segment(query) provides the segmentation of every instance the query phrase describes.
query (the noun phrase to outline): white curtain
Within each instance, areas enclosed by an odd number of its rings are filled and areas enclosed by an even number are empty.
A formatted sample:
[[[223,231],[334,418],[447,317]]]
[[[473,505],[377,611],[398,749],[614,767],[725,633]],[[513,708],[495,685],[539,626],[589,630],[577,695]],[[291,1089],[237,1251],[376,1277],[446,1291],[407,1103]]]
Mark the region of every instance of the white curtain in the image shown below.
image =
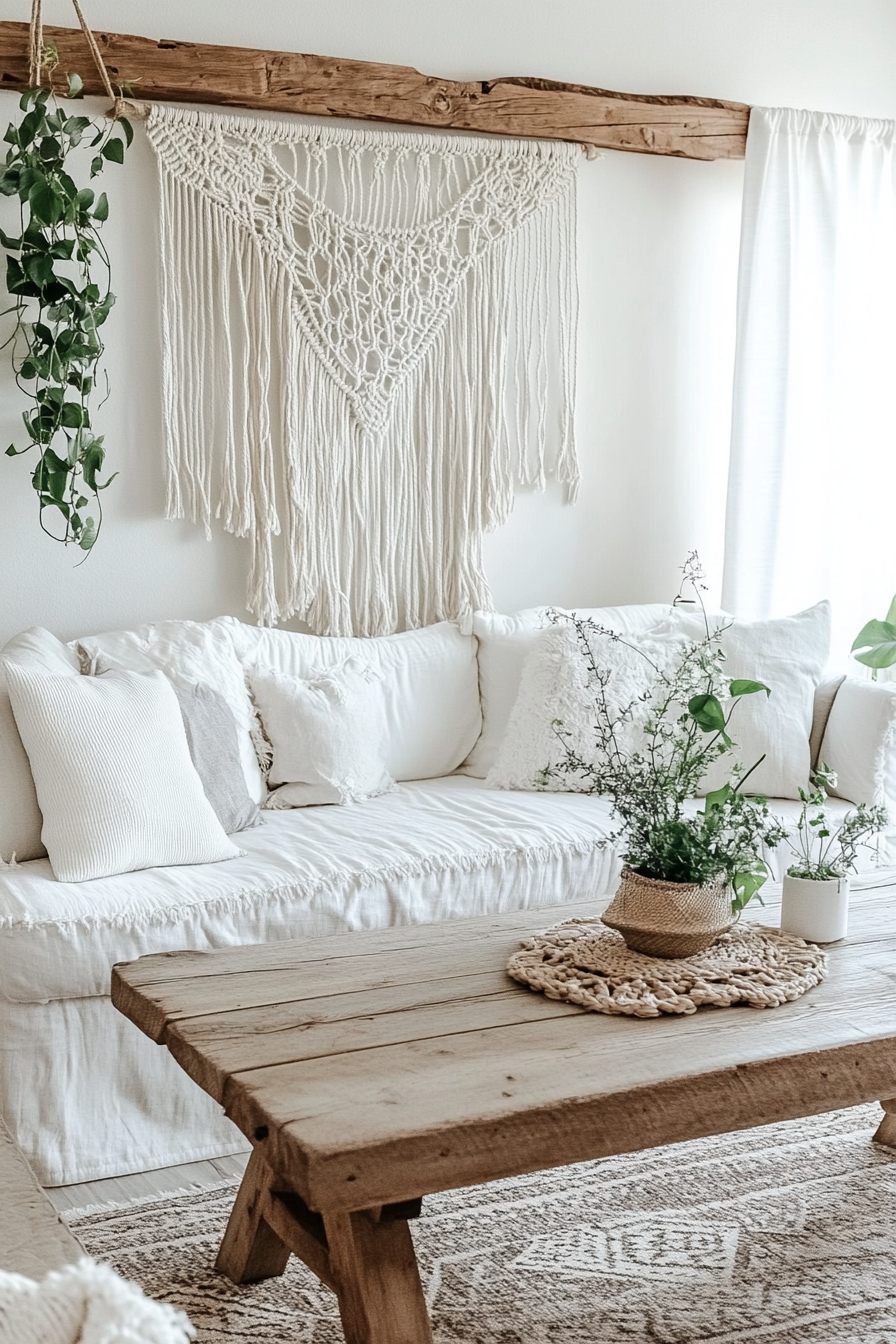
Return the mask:
[[[844,663],[854,636],[869,618],[885,616],[896,581],[896,123],[785,109],[752,109],[748,136],[738,297],[738,322],[723,594],[724,608],[744,617],[785,614],[829,596],[834,608],[833,661]]]

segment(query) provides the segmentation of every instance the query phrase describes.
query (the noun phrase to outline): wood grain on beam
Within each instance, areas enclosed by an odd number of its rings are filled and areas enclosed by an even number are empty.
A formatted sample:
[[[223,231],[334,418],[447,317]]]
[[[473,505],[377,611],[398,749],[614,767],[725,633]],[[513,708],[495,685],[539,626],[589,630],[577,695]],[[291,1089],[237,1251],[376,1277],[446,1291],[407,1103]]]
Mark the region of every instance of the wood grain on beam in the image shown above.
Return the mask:
[[[322,116],[331,116],[524,137],[567,140],[609,149],[701,159],[744,157],[749,106],[710,98],[630,95],[541,79],[513,77],[461,82],[426,76],[409,67],[309,55],[171,41],[100,32],[96,36],[114,84],[136,79],[135,96],[141,99],[203,103]],[[57,45],[61,71],[78,70],[87,94],[100,95],[104,92],[80,29],[44,27],[45,41]],[[0,25],[0,88],[18,91],[28,86],[28,25],[4,21]]]

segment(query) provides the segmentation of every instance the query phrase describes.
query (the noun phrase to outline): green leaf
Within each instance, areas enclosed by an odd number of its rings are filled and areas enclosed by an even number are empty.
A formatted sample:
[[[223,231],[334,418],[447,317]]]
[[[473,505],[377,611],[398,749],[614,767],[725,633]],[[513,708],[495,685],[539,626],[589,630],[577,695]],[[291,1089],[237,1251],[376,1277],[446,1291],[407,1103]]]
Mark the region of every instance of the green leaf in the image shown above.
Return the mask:
[[[47,253],[31,254],[23,267],[26,273],[36,286],[42,287],[53,278],[53,263],[51,258]]]
[[[896,625],[887,621],[872,620],[867,623],[856,637],[851,650],[858,661],[867,666],[875,669],[888,667],[896,663]]]
[[[718,789],[709,793],[705,797],[705,811],[707,814],[721,809],[734,792],[730,784],[726,783]]]
[[[54,225],[59,221],[63,208],[64,201],[47,178],[41,177],[30,189],[28,195],[28,201],[33,214],[43,225]]]
[[[105,454],[102,445],[102,437],[97,437],[88,444],[82,455],[82,469],[84,480],[89,489],[95,492],[100,488],[96,480],[97,472],[101,469]]]
[[[89,551],[95,543],[97,535],[97,529],[95,521],[92,517],[88,517],[85,521],[78,544],[84,551]]]
[[[762,860],[757,860],[755,867],[749,871],[734,873],[732,880],[732,886],[734,893],[734,898],[732,902],[732,911],[736,913],[744,909],[751,899],[761,889],[768,877],[768,868]]]
[[[60,141],[56,138],[52,136],[47,136],[41,140],[39,152],[42,160],[46,163],[59,158],[62,153],[62,147]]]
[[[85,188],[78,191],[76,196],[75,201],[79,208],[86,210],[93,205],[95,198],[95,194],[91,188]]]
[[[695,723],[705,732],[716,732],[724,734],[726,724],[725,715],[719,700],[713,694],[703,694],[693,697],[688,704],[688,713]]]
[[[11,166],[4,169],[0,175],[0,194],[7,196],[15,195],[19,191],[20,177],[20,170],[18,166]]]
[[[132,144],[134,135],[133,128],[130,122],[127,118],[121,117],[118,120],[118,124],[124,132],[128,148]]]
[[[92,160],[90,173],[91,177],[95,176],[103,169],[103,160],[101,156],[97,156]]]
[[[124,153],[125,147],[124,142],[116,138],[108,140],[101,150],[102,157],[107,160],[121,164],[124,162]]]
[[[24,117],[18,129],[18,143],[23,148],[31,144],[44,121],[43,109],[35,108]]]
[[[729,690],[731,697],[739,697],[764,691],[770,697],[771,693],[771,689],[763,683],[747,679],[735,679],[730,682]]]
[[[93,212],[93,217],[102,223],[108,218],[109,210],[107,195],[103,191],[97,200],[95,208]]]
[[[16,251],[20,250],[22,242],[21,237],[17,238],[8,235],[0,228],[0,242],[5,249],[11,251]]]
[[[11,256],[7,256],[6,284],[8,292],[13,295],[20,295],[24,297],[38,297],[40,292],[36,285],[27,278],[19,261]]]
[[[84,412],[80,404],[73,402],[65,402],[61,409],[60,423],[65,428],[80,428],[84,422]]]
[[[83,96],[83,82],[80,76],[75,72],[67,72],[66,76],[68,84],[68,97],[75,99]]]

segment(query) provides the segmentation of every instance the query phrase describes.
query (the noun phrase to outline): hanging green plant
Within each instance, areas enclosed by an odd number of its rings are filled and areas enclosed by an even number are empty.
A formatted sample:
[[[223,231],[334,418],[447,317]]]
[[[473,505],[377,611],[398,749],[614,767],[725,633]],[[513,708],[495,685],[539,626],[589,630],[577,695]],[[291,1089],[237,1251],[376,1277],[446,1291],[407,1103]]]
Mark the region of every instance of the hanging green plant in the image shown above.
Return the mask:
[[[50,90],[37,87],[26,91],[19,102],[24,118],[9,125],[4,141],[10,145],[0,176],[0,193],[19,200],[21,229],[16,237],[0,231],[0,240],[7,253],[6,286],[15,303],[16,325],[10,341],[15,379],[30,406],[22,413],[27,443],[5,449],[8,456],[38,453],[31,480],[38,497],[40,523],[47,535],[88,552],[97,540],[102,518],[101,494],[115,477],[99,480],[105,457],[102,436],[94,433],[90,407],[95,398],[103,350],[101,330],[116,299],[110,288],[110,262],[100,231],[110,212],[106,194],[78,184],[73,156],[83,144],[93,151],[88,177],[92,181],[108,163],[121,163],[134,135],[127,119],[97,121],[67,113]],[[82,96],[82,82],[78,74],[67,74],[69,99]],[[42,64],[53,70],[58,58],[53,47],[42,51]]]

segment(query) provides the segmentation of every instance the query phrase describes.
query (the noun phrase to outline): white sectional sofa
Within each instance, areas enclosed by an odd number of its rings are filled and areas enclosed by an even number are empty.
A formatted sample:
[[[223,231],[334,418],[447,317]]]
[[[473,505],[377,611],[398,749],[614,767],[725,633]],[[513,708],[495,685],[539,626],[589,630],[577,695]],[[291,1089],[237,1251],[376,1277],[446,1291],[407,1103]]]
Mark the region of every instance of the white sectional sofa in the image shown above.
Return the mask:
[[[203,1158],[245,1148],[242,1136],[168,1056],[113,1010],[108,997],[110,966],[154,951],[199,949],[430,921],[584,900],[612,891],[618,871],[617,854],[599,844],[611,825],[607,802],[582,793],[506,792],[485,785],[514,700],[524,658],[545,618],[542,610],[511,617],[477,616],[470,633],[447,623],[424,630],[367,641],[333,640],[248,627],[228,617],[206,623],[174,622],[85,639],[50,653],[40,631],[21,637],[3,651],[8,658],[58,658],[58,675],[79,676],[87,657],[139,671],[160,669],[212,684],[235,714],[247,786],[259,802],[268,796],[253,746],[254,714],[243,676],[245,668],[269,667],[298,677],[337,663],[359,649],[378,668],[383,689],[387,764],[399,787],[360,804],[262,810],[259,823],[234,837],[243,854],[226,862],[152,868],[81,882],[58,882],[40,841],[41,816],[7,695],[0,690],[0,950],[0,1111],[44,1184],[68,1183]],[[855,793],[891,793],[893,693],[860,691],[851,706],[846,682],[836,693],[845,713],[830,718],[829,739],[841,769],[859,738],[868,761],[854,765]],[[669,614],[667,607],[643,606],[591,612],[614,630],[644,631]],[[816,748],[831,704],[831,688],[817,697]],[[775,810],[794,818],[798,804],[786,799]]]

